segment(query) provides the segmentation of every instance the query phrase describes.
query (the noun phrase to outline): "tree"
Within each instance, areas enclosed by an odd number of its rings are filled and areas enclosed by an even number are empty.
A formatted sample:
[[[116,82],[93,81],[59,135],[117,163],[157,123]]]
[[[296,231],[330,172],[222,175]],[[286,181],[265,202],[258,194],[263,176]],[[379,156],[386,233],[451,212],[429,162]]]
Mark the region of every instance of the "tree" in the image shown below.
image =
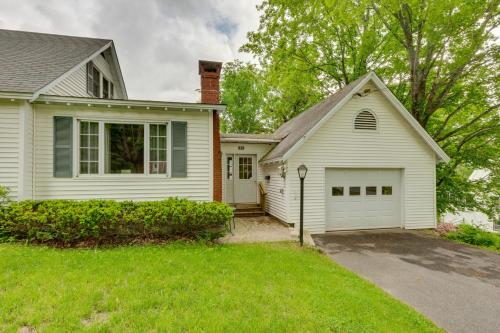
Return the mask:
[[[238,61],[226,63],[224,66],[221,85],[222,90],[221,97],[222,103],[227,104],[227,109],[222,114],[222,131],[229,133],[258,133],[265,130],[262,120],[262,106],[265,100],[263,88],[261,71],[254,65]]]
[[[258,7],[262,13],[258,30],[249,34],[249,41],[241,49],[258,57],[265,76],[268,91],[279,91],[278,98],[271,103],[275,110],[287,109],[291,116],[303,111],[309,104],[307,96],[301,101],[299,92],[308,91],[314,101],[352,81],[370,70],[375,70],[418,121],[446,151],[453,160],[448,164],[439,166],[437,176],[439,211],[473,208],[493,214],[490,196],[483,191],[488,187],[498,194],[498,185],[491,182],[498,178],[499,152],[499,69],[500,48],[494,33],[500,22],[498,0],[442,0],[438,1],[416,0],[358,0],[354,1],[324,0],[299,1],[293,0],[267,0]],[[466,179],[473,169],[489,169],[493,176],[483,182],[471,182]],[[288,105],[287,95],[293,96],[292,100],[300,101],[295,110]],[[289,117],[274,117],[274,128]]]

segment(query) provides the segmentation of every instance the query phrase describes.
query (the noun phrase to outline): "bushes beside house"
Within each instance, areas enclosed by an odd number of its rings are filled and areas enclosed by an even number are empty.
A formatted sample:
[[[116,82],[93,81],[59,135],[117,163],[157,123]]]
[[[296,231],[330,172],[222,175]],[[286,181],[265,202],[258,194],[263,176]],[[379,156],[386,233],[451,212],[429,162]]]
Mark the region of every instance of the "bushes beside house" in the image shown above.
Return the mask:
[[[8,198],[9,190],[7,187],[0,185],[0,205],[4,204],[8,202],[9,202],[9,196]]]
[[[193,238],[210,235],[214,237],[221,233],[227,227],[232,215],[230,207],[223,203],[190,201],[185,199],[172,198],[161,201],[147,202],[100,200],[75,201],[71,200],[53,200],[37,201],[29,200],[9,203],[0,207],[0,239],[23,240],[40,243],[58,243],[66,245],[70,245],[82,242],[99,243],[122,243],[140,239],[167,239],[183,237]]]
[[[443,237],[457,242],[469,244],[481,247],[495,250],[500,251],[500,234],[492,232],[485,231],[477,227],[470,225],[466,224],[462,224],[455,226],[451,224],[444,223],[439,225],[436,231]]]

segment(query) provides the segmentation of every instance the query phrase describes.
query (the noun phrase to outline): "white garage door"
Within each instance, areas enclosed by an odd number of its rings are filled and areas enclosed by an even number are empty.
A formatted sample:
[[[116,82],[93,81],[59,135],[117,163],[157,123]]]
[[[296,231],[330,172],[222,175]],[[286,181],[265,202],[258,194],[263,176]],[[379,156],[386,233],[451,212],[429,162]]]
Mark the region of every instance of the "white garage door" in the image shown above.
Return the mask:
[[[326,169],[326,230],[344,230],[401,227],[401,172],[397,169]]]

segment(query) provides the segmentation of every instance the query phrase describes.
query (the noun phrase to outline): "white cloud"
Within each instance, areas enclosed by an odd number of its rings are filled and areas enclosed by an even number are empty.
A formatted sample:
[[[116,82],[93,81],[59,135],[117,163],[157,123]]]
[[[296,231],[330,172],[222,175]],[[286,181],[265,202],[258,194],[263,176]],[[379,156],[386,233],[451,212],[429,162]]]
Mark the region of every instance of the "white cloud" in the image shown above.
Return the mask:
[[[104,38],[109,38],[114,40],[130,98],[194,102],[199,100],[199,81],[197,63],[199,59],[228,62],[236,58],[250,60],[250,56],[238,52],[239,47],[245,42],[247,32],[256,29],[258,24],[258,13],[255,8],[259,0],[217,0],[213,1],[191,0],[176,1],[148,0],[114,0],[110,1],[94,0],[75,1],[59,0],[3,0],[0,4],[0,28]]]

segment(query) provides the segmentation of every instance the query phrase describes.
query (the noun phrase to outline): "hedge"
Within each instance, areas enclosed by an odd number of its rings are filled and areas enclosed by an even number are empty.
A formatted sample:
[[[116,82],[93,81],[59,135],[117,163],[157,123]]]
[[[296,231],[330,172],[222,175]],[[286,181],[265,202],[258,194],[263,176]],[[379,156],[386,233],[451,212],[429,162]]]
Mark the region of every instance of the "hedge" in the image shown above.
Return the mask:
[[[183,237],[195,238],[201,235],[214,234],[227,228],[233,212],[230,207],[223,203],[190,201],[185,199],[171,198],[162,201],[144,202],[101,200],[76,201],[72,200],[48,200],[40,201],[28,200],[0,205],[0,239],[7,240],[24,240],[41,243],[54,243],[72,244],[82,242],[95,242],[100,243],[129,241],[135,239],[163,239]]]

